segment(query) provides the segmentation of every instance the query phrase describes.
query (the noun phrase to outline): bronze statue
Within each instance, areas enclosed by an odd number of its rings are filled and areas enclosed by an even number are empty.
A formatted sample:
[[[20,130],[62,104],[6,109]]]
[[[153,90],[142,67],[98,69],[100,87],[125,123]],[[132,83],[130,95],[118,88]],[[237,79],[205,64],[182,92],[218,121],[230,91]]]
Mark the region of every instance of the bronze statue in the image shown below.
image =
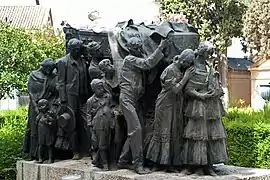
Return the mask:
[[[96,166],[100,167],[104,170],[109,170],[109,163],[108,159],[110,150],[111,130],[112,128],[113,130],[113,124],[111,108],[111,104],[112,98],[110,94],[105,90],[105,83],[103,80],[97,79],[93,79],[91,83],[91,87],[94,92],[94,94],[87,102],[87,121],[88,127],[93,129],[93,133],[94,141],[98,141],[96,142],[97,148],[98,150],[95,158],[93,162]]]
[[[114,150],[113,153],[111,150],[111,154],[115,154],[112,157],[112,161],[117,162],[120,156],[126,137],[126,126],[121,110],[119,106],[119,88],[117,85],[116,88],[113,82],[116,75],[115,72],[115,68],[114,66],[109,59],[104,59],[98,65],[99,69],[103,72],[103,76],[102,80],[104,81],[105,88],[108,93],[112,95],[112,102],[111,107],[112,109],[114,122],[115,126],[112,132],[112,143],[111,145]]]
[[[73,132],[69,134],[69,142],[71,143],[73,154],[74,154],[73,159],[76,160],[80,159],[82,156],[88,154],[89,146],[89,142],[88,138],[90,135],[88,134],[86,120],[87,119],[86,104],[87,99],[91,96],[91,92],[89,80],[88,69],[86,62],[81,58],[82,52],[82,41],[75,38],[69,40],[68,45],[70,53],[60,59],[57,63],[58,74],[59,94],[63,113],[66,112],[67,107],[71,108],[75,115],[75,123],[73,123],[74,127],[70,130]]]
[[[31,157],[32,160],[38,158],[38,127],[36,123],[36,118],[39,113],[39,110],[37,104],[39,100],[44,99],[48,100],[51,105],[55,99],[56,99],[58,95],[56,89],[56,76],[53,72],[56,66],[55,62],[52,59],[48,58],[49,59],[45,59],[41,64],[41,67],[37,70],[32,72],[29,77],[28,82],[28,91],[30,100],[28,110],[28,119],[25,137],[24,139],[23,150],[24,153],[28,153]]]
[[[127,123],[128,138],[124,145],[123,150],[118,163],[118,168],[126,168],[128,162],[129,154],[130,150],[132,154],[132,158],[134,162],[135,170],[138,174],[143,174],[149,173],[151,172],[143,168],[143,160],[142,127],[142,123],[139,118],[136,109],[138,105],[139,98],[144,94],[143,73],[144,70],[148,70],[154,67],[164,56],[162,51],[166,48],[168,44],[168,40],[162,40],[159,46],[156,50],[151,56],[147,57],[144,55],[142,47],[142,41],[137,37],[131,37],[127,43],[127,47],[129,51],[129,55],[126,56],[124,60],[121,74],[120,93],[120,107]]]
[[[155,112],[153,135],[149,145],[147,155],[146,157],[158,165],[164,165],[168,171],[175,171],[174,167],[178,167],[182,165],[180,154],[182,148],[183,140],[182,140],[184,125],[183,115],[184,97],[183,89],[188,81],[194,74],[194,68],[190,66],[192,65],[195,58],[194,50],[189,49],[185,49],[181,54],[174,57],[173,63],[168,66],[163,72],[160,78],[162,89],[156,101]]]
[[[103,60],[99,62],[98,67],[99,69],[102,73],[102,78],[105,82],[106,88],[108,92],[108,93],[112,93],[113,84],[112,82],[115,75],[115,69],[110,60],[108,59],[103,59]]]
[[[220,98],[223,94],[217,86],[218,86],[214,70],[208,61],[209,55],[209,46],[205,42],[201,42],[197,50],[197,56],[194,62],[195,68],[195,74],[188,82],[185,89],[185,94],[187,95],[185,111],[184,111],[188,121],[184,131],[184,138],[185,140],[182,155],[184,164],[188,165],[188,170],[184,173],[189,174],[193,173],[200,175],[208,174],[214,176],[216,175],[213,169],[213,164],[223,163],[227,161],[228,157],[227,154],[226,139],[227,135],[224,127],[222,123],[222,116],[224,115],[224,111]]]
[[[38,163],[43,163],[45,159],[45,147],[46,149],[47,147],[49,160],[48,163],[53,163],[54,161],[53,153],[55,140],[56,140],[57,124],[57,119],[56,114],[51,111],[50,110],[50,106],[49,102],[45,99],[41,99],[38,103],[39,113],[37,117],[36,122],[38,125],[38,132],[39,142],[38,140],[39,146],[39,159]]]
[[[89,66],[88,72],[89,70],[89,75],[91,79],[92,80],[96,78],[101,79],[102,77],[102,72],[98,67],[99,62],[103,59],[103,54],[101,50],[101,46],[100,43],[94,41],[90,41],[86,47],[86,48],[88,52],[91,57],[90,68]]]
[[[149,162],[172,172],[179,172],[181,167],[186,167],[184,173],[201,175],[208,174],[214,176],[213,164],[226,162],[228,158],[226,143],[227,134],[222,123],[222,117],[225,113],[221,98],[224,94],[219,81],[219,74],[216,70],[216,61],[210,62],[210,57],[213,53],[213,47],[205,42],[201,43],[195,52],[191,49],[198,46],[198,34],[182,23],[176,23],[166,22],[159,26],[149,27],[142,24],[136,25],[129,21],[127,26],[117,33],[108,33],[108,41],[101,41],[103,45],[86,37],[89,32],[75,31],[66,32],[66,46],[67,54],[56,63],[51,59],[46,59],[38,70],[31,73],[28,82],[28,90],[30,98],[29,109],[29,116],[24,143],[24,150],[41,163],[45,160],[45,149],[48,149],[49,164],[54,161],[53,149],[72,151],[74,160],[78,160],[84,156],[96,151],[95,157],[92,164],[106,171],[111,169],[116,162],[119,169],[129,169],[132,163],[137,174],[147,174],[152,172],[143,166]],[[57,77],[53,71],[57,69]],[[112,54],[106,56],[107,51]]]

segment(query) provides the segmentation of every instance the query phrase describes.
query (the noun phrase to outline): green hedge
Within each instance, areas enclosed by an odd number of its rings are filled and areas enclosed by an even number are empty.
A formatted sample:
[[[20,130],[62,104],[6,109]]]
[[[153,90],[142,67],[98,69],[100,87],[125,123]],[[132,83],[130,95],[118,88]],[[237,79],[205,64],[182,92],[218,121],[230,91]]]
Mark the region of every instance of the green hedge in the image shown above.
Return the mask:
[[[23,142],[23,138],[25,130],[27,119],[27,109],[25,108],[21,108],[15,111],[1,111],[0,114],[0,153],[0,179],[13,180],[16,178],[16,161],[22,158],[22,154],[20,150],[21,147]]]
[[[250,108],[230,108],[227,115],[224,119],[224,124],[228,133],[228,140],[229,160],[228,164],[232,165],[248,167],[270,168],[270,107],[265,107],[265,109],[261,111],[255,111]],[[5,179],[10,180],[15,179],[16,165],[16,161],[22,158],[22,156],[20,149],[22,145],[27,119],[27,108],[21,108],[15,111],[4,111],[0,112],[0,179]]]
[[[255,111],[250,108],[241,108],[243,109],[233,108],[229,109],[227,116],[224,119],[224,124],[227,130],[229,136],[228,137],[229,160],[228,164],[232,165],[248,167],[265,168],[270,168],[270,163],[269,159],[270,155],[270,107],[266,106],[263,110],[259,111]]]

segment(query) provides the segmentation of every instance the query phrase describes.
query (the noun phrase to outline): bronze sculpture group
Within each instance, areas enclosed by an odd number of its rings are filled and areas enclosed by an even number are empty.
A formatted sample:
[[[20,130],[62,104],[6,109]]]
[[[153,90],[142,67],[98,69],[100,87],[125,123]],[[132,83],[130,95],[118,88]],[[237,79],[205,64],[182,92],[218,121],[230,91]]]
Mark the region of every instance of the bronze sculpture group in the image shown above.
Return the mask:
[[[172,172],[182,172],[186,174],[209,175],[216,175],[213,168],[214,164],[226,162],[228,158],[227,153],[226,140],[227,134],[222,122],[222,117],[225,112],[220,98],[224,95],[219,82],[219,76],[212,64],[210,58],[213,52],[213,47],[202,41],[196,50],[186,49],[175,56],[161,73],[159,82],[162,88],[156,99],[150,135],[146,138],[145,124],[140,103],[146,92],[147,81],[146,72],[156,67],[165,58],[170,57],[171,40],[167,38],[160,41],[158,46],[151,55],[145,53],[142,39],[135,35],[127,40],[126,47],[129,53],[125,56],[120,73],[119,86],[114,86],[112,82],[115,77],[115,66],[110,59],[102,58],[101,45],[93,40],[85,44],[81,40],[74,38],[69,39],[67,46],[68,54],[55,62],[47,58],[42,64],[40,69],[31,73],[28,84],[28,88],[30,99],[28,124],[24,144],[24,152],[29,153],[33,160],[37,159],[40,164],[47,158],[51,164],[57,156],[55,149],[72,152],[74,161],[86,156],[94,156],[92,162],[96,166],[104,170],[110,170],[115,163],[119,169],[126,168],[132,168],[139,174],[149,174],[154,167]],[[145,168],[146,161],[150,168]]]

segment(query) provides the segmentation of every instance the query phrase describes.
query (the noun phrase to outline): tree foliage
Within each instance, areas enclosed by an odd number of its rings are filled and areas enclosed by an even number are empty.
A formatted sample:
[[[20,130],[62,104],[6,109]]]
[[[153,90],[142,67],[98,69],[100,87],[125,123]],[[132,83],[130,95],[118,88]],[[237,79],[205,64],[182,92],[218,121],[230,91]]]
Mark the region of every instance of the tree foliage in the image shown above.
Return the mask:
[[[242,17],[246,9],[246,0],[158,0],[161,5],[161,11],[164,18],[166,19],[168,15],[172,13],[175,14],[184,13],[190,24],[198,28],[202,40],[210,41],[214,44],[216,48],[222,52],[226,52],[227,47],[231,44],[231,37],[238,37],[242,36],[242,28],[243,26]]]
[[[53,59],[59,58],[64,55],[65,46],[63,37],[59,34],[54,34],[54,30],[50,27],[46,27],[41,31],[31,31],[23,29],[16,28],[4,23],[0,23],[0,99],[7,95],[12,97],[12,90],[15,89],[19,90],[21,92],[25,92],[28,78],[30,72],[38,68],[43,60],[48,57],[55,58]]]
[[[244,25],[243,32],[247,42],[248,42],[250,48],[255,50],[258,52],[258,56],[262,56],[264,58],[269,58],[270,54],[270,28],[269,24],[270,20],[270,16],[269,12],[270,8],[270,0],[250,0],[250,2],[246,13],[244,17]]]

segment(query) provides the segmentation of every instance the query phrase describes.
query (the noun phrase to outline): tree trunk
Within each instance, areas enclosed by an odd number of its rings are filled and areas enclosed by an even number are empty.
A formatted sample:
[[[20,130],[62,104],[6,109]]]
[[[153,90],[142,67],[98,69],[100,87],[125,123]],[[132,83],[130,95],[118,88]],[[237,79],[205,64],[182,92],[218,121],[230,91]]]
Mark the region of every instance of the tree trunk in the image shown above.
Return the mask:
[[[220,78],[221,84],[225,94],[224,95],[223,100],[225,108],[227,108],[229,103],[229,98],[228,83],[227,79],[228,75],[228,66],[227,61],[228,61],[226,56],[223,52],[222,54],[219,54],[220,66],[219,65]]]

